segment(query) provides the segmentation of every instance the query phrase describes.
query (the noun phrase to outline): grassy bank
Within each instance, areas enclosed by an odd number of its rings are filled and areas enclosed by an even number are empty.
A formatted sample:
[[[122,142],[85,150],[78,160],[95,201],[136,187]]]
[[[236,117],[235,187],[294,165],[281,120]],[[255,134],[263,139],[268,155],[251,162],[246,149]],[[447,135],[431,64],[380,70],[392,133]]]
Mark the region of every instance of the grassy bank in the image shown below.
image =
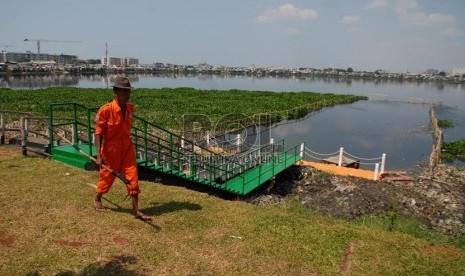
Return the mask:
[[[209,90],[198,90],[190,88],[165,88],[161,89],[134,89],[131,100],[135,104],[137,114],[142,117],[163,127],[173,129],[182,129],[183,115],[190,114],[200,114],[208,116],[214,124],[222,117],[229,114],[244,114],[248,116],[261,113],[268,113],[272,118],[266,118],[267,121],[277,122],[286,119],[294,119],[303,117],[310,112],[318,110],[327,106],[352,102],[365,99],[365,97],[346,95],[322,94],[309,92],[293,93],[280,93],[261,91],[249,91],[231,90],[227,91]],[[60,87],[35,90],[20,90],[0,89],[0,97],[2,101],[0,105],[0,110],[12,110],[30,112],[36,115],[46,115],[50,103],[75,102],[90,107],[98,107],[113,98],[113,92],[109,89],[93,89]]]
[[[455,247],[441,245],[406,235],[358,225],[310,214],[296,202],[288,201],[282,205],[261,207],[238,201],[228,201],[200,192],[187,189],[182,185],[162,185],[156,182],[142,181],[141,207],[144,212],[155,217],[152,225],[133,219],[130,215],[130,202],[121,202],[125,195],[123,185],[117,181],[103,203],[111,210],[104,213],[94,212],[92,205],[97,174],[76,169],[50,160],[37,157],[22,157],[18,148],[0,145],[0,275],[119,275],[338,275],[342,274],[367,275],[463,275],[465,271],[465,252]],[[181,180],[165,179],[164,184],[174,183],[182,184]]]

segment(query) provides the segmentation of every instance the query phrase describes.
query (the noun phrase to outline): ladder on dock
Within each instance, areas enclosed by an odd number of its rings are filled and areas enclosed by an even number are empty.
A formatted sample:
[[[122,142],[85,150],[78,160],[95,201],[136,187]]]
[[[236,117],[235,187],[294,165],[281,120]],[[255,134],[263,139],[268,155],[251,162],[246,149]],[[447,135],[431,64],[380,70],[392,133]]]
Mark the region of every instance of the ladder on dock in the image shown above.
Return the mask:
[[[304,144],[285,149],[283,140],[260,145],[244,152],[231,155],[221,154],[201,146],[138,116],[134,116],[131,133],[135,147],[138,166],[171,175],[238,195],[246,195],[291,166],[302,160],[304,152]],[[95,130],[95,119],[97,108],[89,108],[76,103],[50,104],[49,111],[49,126],[62,132],[69,137],[72,142],[89,155],[96,156],[96,151],[93,141]],[[89,159],[81,154],[71,145],[58,143],[52,131],[50,137],[51,152],[55,160],[83,169],[92,169],[93,165]]]

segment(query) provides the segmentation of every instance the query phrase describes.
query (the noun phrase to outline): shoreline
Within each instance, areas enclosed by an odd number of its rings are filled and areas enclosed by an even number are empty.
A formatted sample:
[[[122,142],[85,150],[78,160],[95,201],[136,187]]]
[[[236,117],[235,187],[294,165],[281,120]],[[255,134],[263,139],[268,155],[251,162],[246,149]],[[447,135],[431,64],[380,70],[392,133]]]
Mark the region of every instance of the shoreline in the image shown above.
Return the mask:
[[[357,81],[367,81],[379,83],[401,83],[405,82],[414,83],[431,83],[457,85],[458,84],[465,84],[465,79],[455,78],[443,78],[429,77],[418,75],[399,76],[363,75],[341,75],[329,73],[309,74],[302,73],[296,74],[288,73],[284,74],[278,73],[274,73],[222,72],[189,71],[185,70],[108,70],[104,71],[100,70],[93,70],[65,71],[59,70],[45,71],[39,70],[37,71],[17,71],[10,72],[0,71],[0,77],[22,77],[59,76],[72,76],[76,77],[83,76],[91,76],[96,75],[101,76],[125,74],[129,76],[133,75],[152,76],[171,76],[175,77],[190,76],[188,77],[205,76],[232,77],[241,76],[259,78],[266,78],[273,77],[273,78],[286,79],[336,80],[340,82]]]
[[[432,179],[428,177],[428,167],[420,164],[414,169],[407,172],[413,177],[412,181],[375,181],[345,176],[339,176],[323,172],[313,168],[298,168],[290,169],[281,176],[277,177],[276,184],[266,192],[267,187],[248,197],[245,201],[258,205],[267,205],[280,204],[286,197],[298,202],[308,210],[322,215],[339,218],[354,222],[366,218],[384,220],[388,214],[398,214],[400,219],[404,218],[417,220],[430,229],[453,238],[465,237],[465,168],[459,168],[446,164],[440,163]]]

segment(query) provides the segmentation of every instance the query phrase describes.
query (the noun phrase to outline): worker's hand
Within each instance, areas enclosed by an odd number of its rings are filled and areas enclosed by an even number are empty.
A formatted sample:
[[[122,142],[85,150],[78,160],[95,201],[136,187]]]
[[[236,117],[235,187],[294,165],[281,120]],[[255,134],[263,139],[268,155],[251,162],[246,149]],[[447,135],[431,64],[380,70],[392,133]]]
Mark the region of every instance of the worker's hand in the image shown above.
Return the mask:
[[[99,167],[99,168],[103,167],[101,166],[104,165],[103,159],[102,159],[100,154],[98,154],[96,158],[96,163]]]

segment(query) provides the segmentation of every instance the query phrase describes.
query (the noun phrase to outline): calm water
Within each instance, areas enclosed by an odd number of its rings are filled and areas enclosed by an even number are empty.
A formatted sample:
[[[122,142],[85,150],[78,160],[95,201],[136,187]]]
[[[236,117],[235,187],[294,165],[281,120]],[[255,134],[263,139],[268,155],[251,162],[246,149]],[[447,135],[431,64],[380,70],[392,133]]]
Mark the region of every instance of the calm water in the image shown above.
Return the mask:
[[[273,129],[273,137],[285,139],[287,144],[294,144],[302,140],[312,151],[323,154],[333,153],[341,147],[350,154],[362,158],[372,158],[381,157],[382,153],[387,153],[387,169],[409,168],[420,162],[425,160],[431,151],[432,143],[432,137],[429,131],[429,119],[428,115],[429,105],[416,105],[394,102],[357,102],[349,105],[341,105],[331,108],[300,121],[290,124],[284,124]],[[313,155],[318,158],[324,158],[324,156]],[[365,167],[373,169],[374,165]],[[364,161],[370,163],[374,161]]]
[[[238,76],[228,77],[205,75],[190,76],[168,75],[164,76],[142,75],[130,75],[132,86],[140,88],[187,87],[222,90],[237,89],[281,92],[296,91],[310,91],[324,93],[366,95],[370,100],[329,108],[298,121],[282,123],[272,128],[271,136],[276,140],[285,139],[287,147],[304,142],[313,151],[321,153],[333,153],[343,146],[345,151],[353,155],[364,158],[380,157],[383,152],[387,154],[387,169],[407,169],[415,166],[419,162],[426,161],[432,149],[432,138],[429,127],[429,105],[418,102],[443,102],[437,113],[438,118],[451,120],[456,127],[445,130],[445,141],[452,141],[465,137],[465,85],[420,82],[370,81],[321,78],[286,78],[266,77],[262,78]],[[0,86],[16,89],[34,89],[55,86],[67,86],[93,88],[106,88],[111,86],[114,76],[93,76],[89,77],[63,76],[47,76],[45,77],[27,77],[0,79]],[[464,166],[463,162],[457,162],[457,165]]]

